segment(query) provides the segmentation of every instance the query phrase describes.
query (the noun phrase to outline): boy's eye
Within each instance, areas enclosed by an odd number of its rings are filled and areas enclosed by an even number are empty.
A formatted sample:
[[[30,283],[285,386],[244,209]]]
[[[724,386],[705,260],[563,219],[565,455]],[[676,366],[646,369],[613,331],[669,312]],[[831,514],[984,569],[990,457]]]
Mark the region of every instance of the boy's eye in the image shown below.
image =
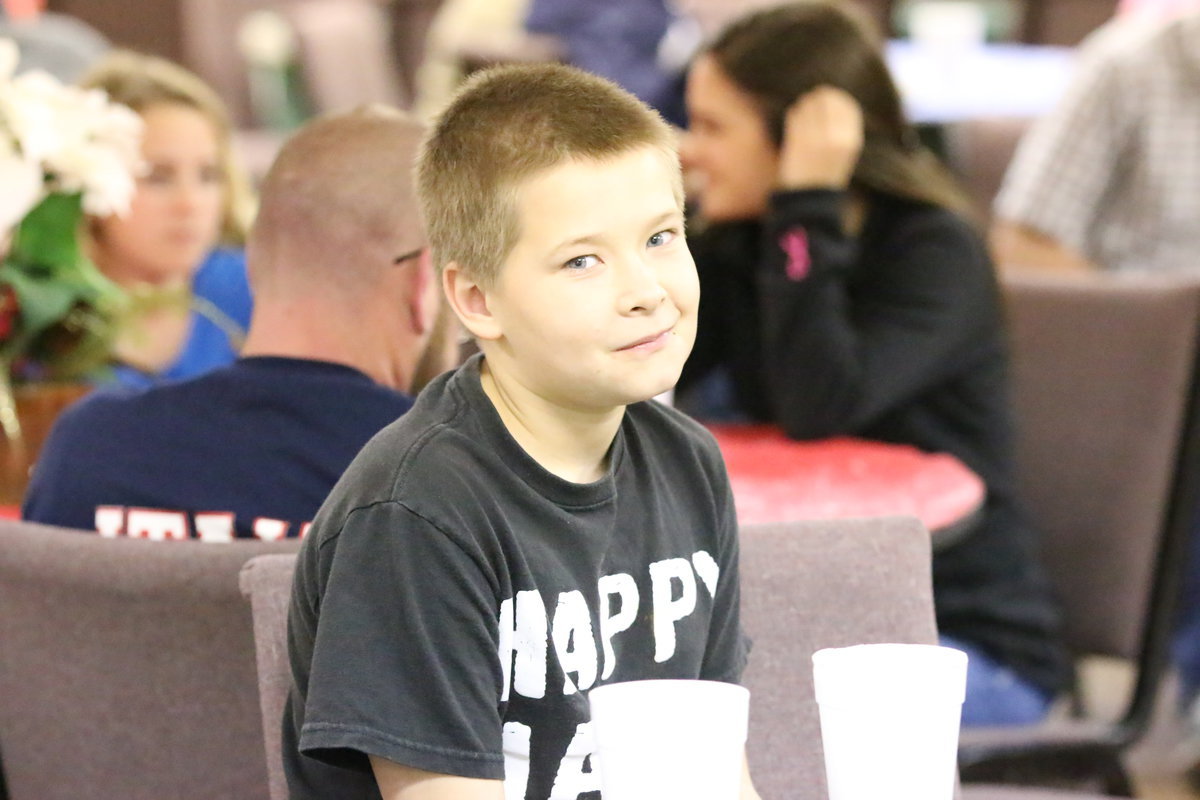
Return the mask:
[[[599,261],[595,255],[584,255],[576,257],[564,262],[563,267],[572,270],[580,270],[587,269]]]
[[[673,229],[667,229],[653,234],[647,241],[648,247],[662,247],[674,240],[678,233]]]

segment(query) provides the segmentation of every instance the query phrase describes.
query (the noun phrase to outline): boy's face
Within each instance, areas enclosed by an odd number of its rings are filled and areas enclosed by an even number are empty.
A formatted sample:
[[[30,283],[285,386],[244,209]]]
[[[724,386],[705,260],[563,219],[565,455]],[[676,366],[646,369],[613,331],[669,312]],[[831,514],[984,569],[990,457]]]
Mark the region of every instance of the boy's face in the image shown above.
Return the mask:
[[[674,386],[694,342],[699,289],[695,266],[683,236],[683,217],[674,193],[674,166],[660,150],[647,146],[603,161],[571,160],[537,174],[519,187],[516,197],[520,236],[485,296],[499,335],[487,353],[491,370],[506,370],[526,388],[554,404],[578,410],[604,411],[654,396]]]

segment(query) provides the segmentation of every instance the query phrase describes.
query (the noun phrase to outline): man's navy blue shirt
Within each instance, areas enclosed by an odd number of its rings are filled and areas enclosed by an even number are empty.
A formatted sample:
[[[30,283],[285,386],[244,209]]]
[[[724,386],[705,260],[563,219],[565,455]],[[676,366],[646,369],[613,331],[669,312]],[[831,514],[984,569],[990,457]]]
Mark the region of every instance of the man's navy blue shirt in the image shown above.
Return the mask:
[[[410,397],[376,383],[357,369],[329,362],[275,357],[248,357],[198,378],[137,390],[99,390],[62,413],[39,457],[23,505],[22,517],[38,522],[96,530],[104,534],[162,539],[193,538],[220,541],[232,536],[271,539],[300,535],[353,457],[372,436],[411,407]]]

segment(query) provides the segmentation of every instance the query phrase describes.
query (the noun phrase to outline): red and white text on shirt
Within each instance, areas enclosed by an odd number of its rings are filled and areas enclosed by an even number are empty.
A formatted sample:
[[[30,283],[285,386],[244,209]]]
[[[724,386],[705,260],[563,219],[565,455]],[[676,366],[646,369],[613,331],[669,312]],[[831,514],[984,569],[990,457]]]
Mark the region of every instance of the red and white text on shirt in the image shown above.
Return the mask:
[[[127,537],[161,541],[180,541],[194,538],[211,543],[230,542],[236,540],[235,515],[230,512],[190,512],[138,507],[112,506],[97,506],[95,514],[95,528],[100,535],[108,538]],[[286,538],[293,522],[266,517],[255,517],[252,527],[254,538],[265,541],[276,541]],[[303,538],[307,533],[311,523],[305,522],[299,526],[299,537]]]

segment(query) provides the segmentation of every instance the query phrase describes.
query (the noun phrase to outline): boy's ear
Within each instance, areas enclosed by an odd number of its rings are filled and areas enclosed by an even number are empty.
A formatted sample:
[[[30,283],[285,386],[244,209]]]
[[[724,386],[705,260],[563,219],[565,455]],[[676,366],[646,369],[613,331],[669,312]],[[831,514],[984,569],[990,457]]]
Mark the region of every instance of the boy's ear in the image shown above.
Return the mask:
[[[449,262],[443,267],[442,276],[443,289],[448,302],[466,329],[475,337],[482,340],[498,340],[502,334],[499,323],[489,309],[487,292],[455,262]]]

